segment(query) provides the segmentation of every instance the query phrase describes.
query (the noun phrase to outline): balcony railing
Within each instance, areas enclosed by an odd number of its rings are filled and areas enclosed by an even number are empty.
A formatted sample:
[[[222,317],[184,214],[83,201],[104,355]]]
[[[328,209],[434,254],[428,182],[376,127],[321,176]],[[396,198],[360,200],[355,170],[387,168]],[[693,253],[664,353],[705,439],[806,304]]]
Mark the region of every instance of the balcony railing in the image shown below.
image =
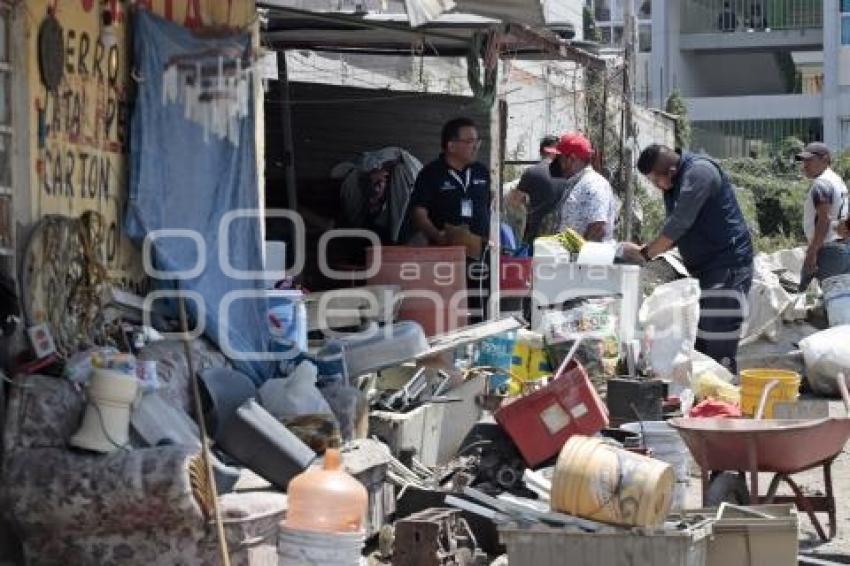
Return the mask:
[[[814,28],[821,28],[823,24],[823,2],[819,0],[684,0],[681,5],[681,33],[760,32]]]
[[[818,119],[778,119],[773,120],[720,121],[712,122],[693,122],[693,134],[690,146],[699,151],[703,151],[718,158],[739,157],[764,157],[775,153],[783,140],[791,135],[807,143],[822,139],[822,121]]]

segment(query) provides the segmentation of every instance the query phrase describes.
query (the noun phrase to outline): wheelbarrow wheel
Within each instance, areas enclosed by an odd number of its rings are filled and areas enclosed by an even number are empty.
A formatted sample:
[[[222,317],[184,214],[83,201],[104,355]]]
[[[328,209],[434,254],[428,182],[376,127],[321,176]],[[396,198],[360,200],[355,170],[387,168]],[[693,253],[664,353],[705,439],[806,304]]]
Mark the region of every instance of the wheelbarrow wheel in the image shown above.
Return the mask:
[[[704,504],[709,507],[715,507],[725,502],[742,505],[748,505],[750,501],[749,493],[745,478],[742,474],[734,472],[720,472],[713,476],[709,484]]]

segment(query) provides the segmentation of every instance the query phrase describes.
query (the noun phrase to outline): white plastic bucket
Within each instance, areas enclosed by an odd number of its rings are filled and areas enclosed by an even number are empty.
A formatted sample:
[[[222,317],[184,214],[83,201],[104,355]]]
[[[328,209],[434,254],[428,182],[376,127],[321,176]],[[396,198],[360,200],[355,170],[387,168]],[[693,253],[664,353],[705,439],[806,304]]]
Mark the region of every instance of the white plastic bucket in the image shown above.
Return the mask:
[[[361,553],[365,540],[365,533],[326,533],[291,529],[281,526],[278,542],[278,555],[280,564],[290,566],[361,566]]]
[[[303,300],[303,292],[295,290],[271,290],[267,292],[269,329],[272,336],[297,345],[300,350],[306,352],[308,347],[307,335],[308,331],[307,313]]]
[[[689,481],[689,450],[677,431],[664,421],[645,421],[641,423],[636,422],[624,424],[620,428],[627,431],[642,434],[644,444],[652,450],[652,456],[671,465],[674,471],[676,481],[671,509],[679,511],[683,508]]]
[[[823,293],[825,307],[828,315],[830,326],[836,326],[850,324],[850,274],[846,274],[828,278],[821,282]]]
[[[70,438],[70,445],[97,452],[108,453],[120,449],[128,444],[129,440],[130,406],[136,398],[139,383],[136,377],[113,370],[95,368],[88,385],[88,401],[80,429]]]

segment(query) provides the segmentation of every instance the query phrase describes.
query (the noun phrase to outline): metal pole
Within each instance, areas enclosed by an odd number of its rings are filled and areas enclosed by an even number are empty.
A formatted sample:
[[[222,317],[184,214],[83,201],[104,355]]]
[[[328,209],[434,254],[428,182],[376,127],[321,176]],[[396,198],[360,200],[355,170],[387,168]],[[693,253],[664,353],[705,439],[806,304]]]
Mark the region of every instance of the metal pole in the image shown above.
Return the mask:
[[[181,341],[183,342],[189,373],[193,399],[194,409],[200,433],[202,461],[209,491],[209,498],[212,505],[213,517],[216,529],[222,566],[230,566],[229,554],[217,493],[215,478],[213,472],[209,444],[201,400],[198,378],[195,372],[192,356],[184,296],[180,295],[178,301],[179,314],[181,329]]]
[[[621,178],[625,185],[625,228],[624,239],[628,241],[632,239],[632,215],[634,196],[634,190],[632,180],[632,162],[631,149],[627,147],[634,134],[632,108],[633,101],[634,67],[636,60],[636,44],[635,40],[636,28],[634,5],[634,0],[625,0],[624,33],[626,37],[625,52],[624,81],[624,111],[623,115],[624,121],[621,133],[621,165],[623,174]]]
[[[279,76],[282,105],[281,110],[283,133],[283,156],[288,208],[293,211],[297,211],[297,192],[292,121],[291,102],[291,96],[285,50],[279,50],[278,55]]]
[[[490,110],[490,155],[491,189],[493,196],[492,214],[490,221],[490,259],[489,263],[490,289],[487,312],[489,320],[496,320],[500,315],[500,229],[502,202],[502,181],[503,177],[507,104],[505,100],[505,94],[501,79],[503,71],[501,60],[497,66],[497,98]]]
[[[552,109],[551,98],[551,90],[550,77],[551,71],[548,61],[544,65],[545,96],[545,103],[544,134],[548,133],[551,129],[551,113]]]

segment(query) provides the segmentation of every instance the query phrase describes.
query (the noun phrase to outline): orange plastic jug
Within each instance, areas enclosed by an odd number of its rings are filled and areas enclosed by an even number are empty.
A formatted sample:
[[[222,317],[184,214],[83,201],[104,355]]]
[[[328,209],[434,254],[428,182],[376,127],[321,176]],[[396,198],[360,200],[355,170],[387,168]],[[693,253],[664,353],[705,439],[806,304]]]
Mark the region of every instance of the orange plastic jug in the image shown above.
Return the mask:
[[[292,529],[332,533],[351,532],[360,532],[363,528],[363,523],[368,505],[368,495],[364,486],[357,480],[341,468],[341,459],[339,449],[329,448],[325,453],[323,466],[311,468],[292,479],[288,486],[288,507],[285,526]]]

